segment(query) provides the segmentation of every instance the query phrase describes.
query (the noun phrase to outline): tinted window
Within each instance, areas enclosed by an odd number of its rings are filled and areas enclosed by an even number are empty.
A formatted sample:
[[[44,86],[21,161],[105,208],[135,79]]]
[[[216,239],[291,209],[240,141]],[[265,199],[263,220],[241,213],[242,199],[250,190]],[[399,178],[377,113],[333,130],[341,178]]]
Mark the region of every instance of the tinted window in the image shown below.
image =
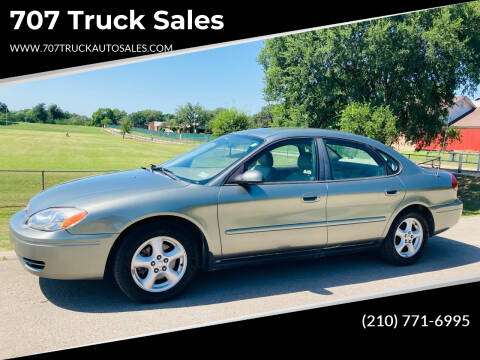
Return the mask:
[[[330,165],[332,179],[338,179],[361,178],[381,176],[386,175],[386,170],[382,161],[369,149],[367,147],[357,143],[342,140],[324,139]]]
[[[293,139],[278,143],[264,150],[246,163],[245,170],[259,170],[263,175],[265,182],[280,182],[309,181],[316,180],[316,160],[314,143],[313,139]]]

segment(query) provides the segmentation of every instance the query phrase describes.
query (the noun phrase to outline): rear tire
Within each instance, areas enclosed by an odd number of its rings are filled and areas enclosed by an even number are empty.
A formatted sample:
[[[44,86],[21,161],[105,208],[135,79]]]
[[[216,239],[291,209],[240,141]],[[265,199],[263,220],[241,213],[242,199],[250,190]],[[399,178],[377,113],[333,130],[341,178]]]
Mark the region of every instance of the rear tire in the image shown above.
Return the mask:
[[[415,263],[422,255],[426,245],[429,235],[429,230],[427,221],[420,212],[413,211],[404,214],[397,217],[392,224],[388,234],[384,240],[380,249],[380,254],[383,259],[388,262],[395,265],[409,265]]]
[[[113,268],[113,275],[121,290],[131,299],[142,302],[156,302],[163,301],[178,295],[188,286],[198,271],[200,254],[198,243],[194,237],[175,223],[153,222],[141,226],[128,233],[123,239],[114,259]]]

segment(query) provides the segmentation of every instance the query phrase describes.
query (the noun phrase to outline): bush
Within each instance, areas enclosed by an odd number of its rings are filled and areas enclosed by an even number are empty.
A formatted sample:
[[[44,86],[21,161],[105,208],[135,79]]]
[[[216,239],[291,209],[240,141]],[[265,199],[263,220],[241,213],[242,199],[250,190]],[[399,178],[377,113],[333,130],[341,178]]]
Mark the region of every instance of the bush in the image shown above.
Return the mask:
[[[71,124],[71,121],[68,119],[54,119],[53,122],[54,124],[61,125],[66,125]]]
[[[113,121],[109,118],[105,117],[107,118],[103,118],[101,121],[102,126],[106,126],[105,127],[109,125],[112,125],[113,123]]]
[[[341,131],[362,135],[379,141],[387,145],[390,145],[395,142],[399,134],[396,126],[398,118],[393,114],[388,106],[382,106],[374,107],[367,103],[359,103],[353,102],[348,105],[341,111],[340,116],[339,127]]]
[[[224,110],[218,113],[213,119],[211,124],[213,136],[216,137],[224,135],[233,132],[247,129],[252,127],[253,125],[251,118],[245,113],[239,110],[233,108],[228,110]]]

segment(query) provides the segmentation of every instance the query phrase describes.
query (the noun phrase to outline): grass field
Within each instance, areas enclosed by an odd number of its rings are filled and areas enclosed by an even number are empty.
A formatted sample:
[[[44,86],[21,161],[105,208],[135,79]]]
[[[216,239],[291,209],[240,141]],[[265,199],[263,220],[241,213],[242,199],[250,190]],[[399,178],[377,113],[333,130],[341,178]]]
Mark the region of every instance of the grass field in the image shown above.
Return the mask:
[[[74,126],[20,123],[15,125],[0,126],[0,169],[65,170],[123,170],[147,166],[152,163],[159,164],[194,147],[189,144],[160,144],[124,139],[118,136],[113,136],[98,128]],[[30,198],[41,190],[41,173],[0,173],[0,251],[11,248],[8,236],[8,221],[10,216],[25,206]],[[69,174],[45,173],[45,184],[46,188],[74,178],[92,175],[92,173],[73,173]],[[66,136],[67,130],[70,136]]]
[[[480,215],[480,177],[464,176],[456,176],[459,186],[458,192],[458,196],[463,203],[463,216],[471,216]]]

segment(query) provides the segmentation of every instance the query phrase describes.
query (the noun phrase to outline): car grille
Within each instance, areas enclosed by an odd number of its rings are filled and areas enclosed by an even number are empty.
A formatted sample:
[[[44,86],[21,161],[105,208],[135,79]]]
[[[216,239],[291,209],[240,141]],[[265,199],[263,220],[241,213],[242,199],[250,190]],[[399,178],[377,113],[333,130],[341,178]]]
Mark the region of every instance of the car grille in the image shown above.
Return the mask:
[[[26,258],[22,258],[25,266],[29,269],[33,271],[37,271],[38,272],[42,271],[45,267],[45,262]]]

